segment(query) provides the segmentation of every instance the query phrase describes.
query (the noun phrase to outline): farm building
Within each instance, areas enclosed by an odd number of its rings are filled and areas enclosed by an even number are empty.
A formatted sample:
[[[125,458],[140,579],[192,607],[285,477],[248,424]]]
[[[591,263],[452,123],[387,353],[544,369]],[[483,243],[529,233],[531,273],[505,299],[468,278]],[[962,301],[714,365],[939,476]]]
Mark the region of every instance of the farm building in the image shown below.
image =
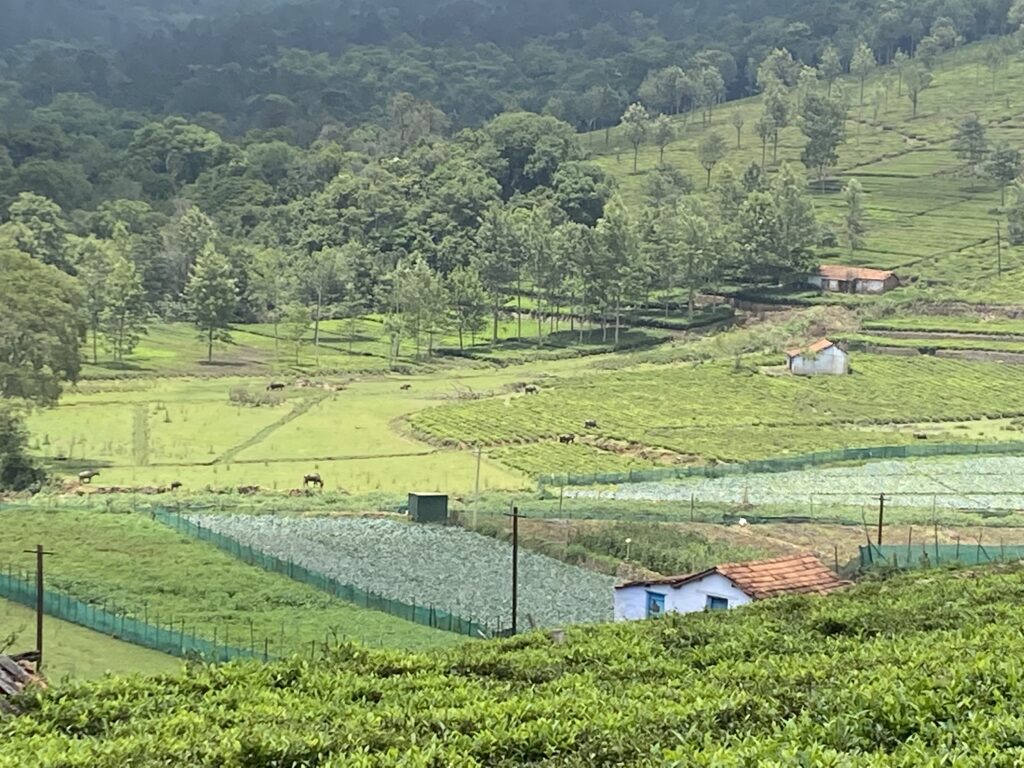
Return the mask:
[[[617,621],[645,619],[669,612],[682,613],[730,609],[758,600],[788,594],[826,594],[849,583],[840,579],[813,555],[805,554],[745,563],[722,564],[701,572],[656,580],[628,582],[615,587],[614,614]]]
[[[830,340],[823,338],[805,348],[787,350],[787,367],[790,372],[799,375],[845,375],[849,373],[849,355]]]
[[[900,283],[899,278],[892,271],[837,265],[822,265],[816,274],[809,275],[808,282],[823,291],[857,294],[881,294],[898,287]]]

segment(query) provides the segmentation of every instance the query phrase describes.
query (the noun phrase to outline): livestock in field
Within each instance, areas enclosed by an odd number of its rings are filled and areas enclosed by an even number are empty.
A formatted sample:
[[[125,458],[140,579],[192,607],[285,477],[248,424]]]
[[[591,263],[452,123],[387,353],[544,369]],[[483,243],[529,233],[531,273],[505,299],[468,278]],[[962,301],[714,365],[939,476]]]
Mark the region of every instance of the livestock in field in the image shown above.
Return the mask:
[[[563,434],[558,437],[559,442],[566,445],[575,443],[576,437],[574,434]]]
[[[523,392],[528,395],[538,394],[540,392],[540,388],[536,385],[532,384],[528,384],[523,388]]]
[[[913,432],[913,438],[919,440],[928,440],[928,434],[924,432]]]
[[[279,391],[284,390],[286,385],[281,382],[272,382],[267,385],[266,390],[269,391]]]
[[[91,481],[94,477],[99,476],[100,472],[97,470],[93,470],[85,470],[79,473],[78,476],[79,481],[86,484],[91,483]]]
[[[169,486],[170,490],[173,491],[180,489],[183,485],[181,481],[172,481]]]
[[[598,428],[598,421],[591,419],[585,421],[584,427],[590,429],[594,429]]]
[[[400,388],[403,391],[407,391],[411,390],[412,386],[412,385],[407,383],[401,385]]]
[[[324,483],[319,473],[309,473],[304,476],[304,480],[303,484],[305,488],[311,485],[315,485],[321,489],[323,488]]]

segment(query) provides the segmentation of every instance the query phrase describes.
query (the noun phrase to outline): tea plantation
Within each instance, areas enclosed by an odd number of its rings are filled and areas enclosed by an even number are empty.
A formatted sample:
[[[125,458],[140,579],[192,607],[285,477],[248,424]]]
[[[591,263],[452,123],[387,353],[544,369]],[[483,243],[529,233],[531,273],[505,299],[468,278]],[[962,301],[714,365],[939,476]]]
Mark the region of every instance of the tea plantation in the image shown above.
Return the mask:
[[[21,718],[0,720],[0,766],[54,768],[180,765],[230,767],[276,765],[363,766],[755,766],[1018,766],[1024,758],[1018,702],[1024,694],[1024,570],[1017,566],[986,570],[935,572],[868,582],[829,597],[782,598],[724,614],[677,615],[646,622],[571,629],[562,645],[537,632],[507,641],[418,655],[340,646],[318,663],[300,659],[267,665],[243,663],[189,670],[188,675],[104,681],[23,699]]]

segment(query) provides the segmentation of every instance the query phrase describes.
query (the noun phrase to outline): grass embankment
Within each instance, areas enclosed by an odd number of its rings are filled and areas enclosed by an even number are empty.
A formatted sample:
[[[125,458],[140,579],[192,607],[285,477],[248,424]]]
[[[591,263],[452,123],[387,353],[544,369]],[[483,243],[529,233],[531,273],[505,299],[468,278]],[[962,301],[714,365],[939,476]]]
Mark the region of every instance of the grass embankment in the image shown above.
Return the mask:
[[[1023,759],[1017,703],[1024,695],[1019,659],[1024,655],[1024,575],[1018,566],[937,573],[933,571],[863,584],[833,596],[783,598],[729,612],[671,616],[656,620],[568,630],[562,645],[539,633],[501,642],[479,644],[436,655],[407,656],[342,648],[323,663],[239,664],[195,671],[188,677],[110,681],[58,691],[27,703],[24,716],[0,723],[0,765],[75,768],[166,765],[237,766],[252,764],[389,765],[511,766],[654,765],[733,766],[747,765],[996,766],[1018,766]]]
[[[76,625],[46,616],[44,620],[44,672],[51,683],[67,680],[81,680],[97,678],[109,673],[118,675],[171,673],[180,669],[182,661],[168,655],[119,641]],[[18,604],[0,598],[0,641],[13,634],[14,641],[9,652],[23,652],[35,648],[35,611]]]
[[[840,231],[844,205],[839,189],[849,178],[857,178],[864,186],[869,232],[865,249],[853,252],[845,247],[821,249],[822,261],[895,269],[910,287],[901,288],[897,295],[907,298],[961,299],[981,303],[1017,303],[1024,287],[1024,248],[1007,246],[1003,225],[1002,276],[998,274],[995,209],[1001,204],[1000,191],[989,179],[969,179],[950,146],[960,117],[976,112],[987,127],[989,141],[1021,146],[1024,135],[1020,118],[1019,93],[1024,80],[1024,60],[1011,56],[993,84],[983,61],[990,42],[967,46],[940,57],[934,69],[934,84],[922,93],[917,117],[912,117],[911,105],[905,94],[899,97],[895,72],[884,68],[868,81],[864,106],[859,105],[859,83],[851,77],[846,83],[852,100],[846,142],[839,148],[838,179],[822,194],[814,183],[809,184],[821,219]],[[665,162],[683,171],[703,189],[704,169],[699,165],[696,148],[708,131],[719,131],[731,145],[729,155],[715,170],[716,178],[727,163],[740,173],[751,163],[762,161],[762,147],[753,129],[763,110],[760,96],[726,104],[716,109],[710,126],[702,126],[699,119],[674,119],[681,136],[666,147]],[[582,142],[604,169],[615,176],[626,201],[638,209],[642,206],[644,182],[658,163],[658,148],[650,144],[641,148],[638,173],[633,172],[633,153],[622,128],[614,128],[607,146],[603,131],[581,137]],[[772,146],[767,151],[769,168],[786,161],[800,167],[800,155],[806,141],[795,122],[780,133],[778,163],[772,162]],[[885,92],[876,117],[871,101],[876,89],[884,84]],[[737,149],[733,116],[742,116],[741,148]]]
[[[41,540],[55,553],[48,561],[48,586],[73,597],[153,624],[185,626],[185,633],[224,644],[247,648],[254,642],[260,650],[267,639],[271,656],[310,651],[311,642],[321,643],[334,634],[374,646],[420,649],[450,645],[465,640],[459,636],[408,622],[380,612],[361,609],[315,589],[247,565],[210,545],[184,537],[143,515],[104,513],[95,510],[46,512],[15,509],[0,512],[5,533],[0,543],[0,562],[29,564],[23,551]]]

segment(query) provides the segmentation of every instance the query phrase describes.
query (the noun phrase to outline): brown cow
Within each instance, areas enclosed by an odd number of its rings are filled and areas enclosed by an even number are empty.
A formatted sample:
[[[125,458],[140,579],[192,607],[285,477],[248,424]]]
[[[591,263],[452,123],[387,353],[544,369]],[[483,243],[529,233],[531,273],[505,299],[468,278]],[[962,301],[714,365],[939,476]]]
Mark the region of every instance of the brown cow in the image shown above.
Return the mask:
[[[78,474],[78,478],[81,483],[89,484],[94,477],[99,476],[100,472],[97,470],[93,470],[84,470]]]

